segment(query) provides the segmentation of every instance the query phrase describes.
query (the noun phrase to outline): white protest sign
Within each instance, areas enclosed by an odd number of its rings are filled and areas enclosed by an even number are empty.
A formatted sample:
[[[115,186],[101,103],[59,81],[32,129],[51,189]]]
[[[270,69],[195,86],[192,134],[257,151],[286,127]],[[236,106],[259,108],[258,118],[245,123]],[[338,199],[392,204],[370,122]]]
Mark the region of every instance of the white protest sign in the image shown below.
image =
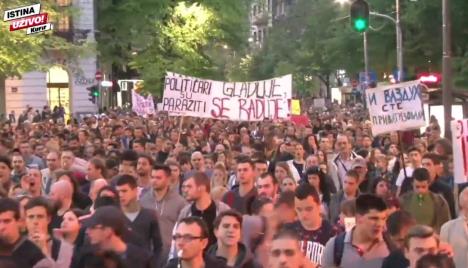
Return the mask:
[[[132,110],[138,114],[140,116],[144,116],[150,114],[155,114],[155,110],[154,103],[153,99],[151,95],[148,95],[146,98],[143,96],[134,91],[132,91]]]
[[[288,99],[291,99],[292,76],[288,75],[267,80],[247,82],[229,82],[209,80],[172,73],[168,73],[165,79],[164,97],[162,101],[163,105],[163,110],[168,112],[171,116],[188,116],[238,121],[261,121],[265,119],[284,119],[288,118],[289,110]]]
[[[422,87],[419,81],[412,81],[375,88],[366,89],[366,99],[372,125],[372,131],[373,135],[377,135],[394,131],[416,129],[425,125],[425,119],[421,95],[421,91]]]
[[[452,142],[453,146],[453,159],[454,173],[455,183],[463,183],[468,182],[468,119],[464,119],[462,120],[457,120],[451,121]]]

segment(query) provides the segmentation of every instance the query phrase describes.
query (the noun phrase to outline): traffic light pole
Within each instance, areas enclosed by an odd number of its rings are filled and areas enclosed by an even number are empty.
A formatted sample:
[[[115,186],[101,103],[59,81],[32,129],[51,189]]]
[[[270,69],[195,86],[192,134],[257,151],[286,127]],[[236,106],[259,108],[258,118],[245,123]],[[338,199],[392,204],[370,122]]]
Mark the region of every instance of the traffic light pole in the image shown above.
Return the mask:
[[[450,121],[452,120],[451,104],[452,106],[452,80],[451,57],[451,21],[450,4],[450,0],[442,0],[442,17],[443,21],[442,25],[443,35],[443,51],[442,74],[442,99],[444,110],[444,122],[445,130],[444,137],[450,139],[451,137]]]
[[[365,74],[366,88],[370,87],[369,86],[369,76],[368,69],[369,65],[368,58],[368,45],[367,36],[367,32],[364,32],[363,35],[363,41],[364,59],[364,70]]]
[[[395,20],[396,30],[397,59],[398,77],[398,82],[402,81],[403,73],[403,52],[402,31],[400,21],[400,0],[396,0],[396,22]]]

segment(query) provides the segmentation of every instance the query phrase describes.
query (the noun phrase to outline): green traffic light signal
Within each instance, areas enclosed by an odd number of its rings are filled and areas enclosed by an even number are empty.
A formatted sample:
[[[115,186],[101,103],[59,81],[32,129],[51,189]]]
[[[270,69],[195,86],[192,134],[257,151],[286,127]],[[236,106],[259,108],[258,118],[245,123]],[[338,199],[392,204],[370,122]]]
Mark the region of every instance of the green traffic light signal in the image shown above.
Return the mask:
[[[359,18],[354,21],[354,29],[359,32],[363,32],[364,31],[368,28],[367,25],[367,21],[365,19]]]
[[[98,97],[100,95],[99,92],[100,91],[95,90],[97,91],[93,91],[93,96]]]
[[[368,3],[364,0],[354,0],[350,8],[350,12],[351,24],[352,28],[358,32],[365,32],[369,27],[369,8]]]

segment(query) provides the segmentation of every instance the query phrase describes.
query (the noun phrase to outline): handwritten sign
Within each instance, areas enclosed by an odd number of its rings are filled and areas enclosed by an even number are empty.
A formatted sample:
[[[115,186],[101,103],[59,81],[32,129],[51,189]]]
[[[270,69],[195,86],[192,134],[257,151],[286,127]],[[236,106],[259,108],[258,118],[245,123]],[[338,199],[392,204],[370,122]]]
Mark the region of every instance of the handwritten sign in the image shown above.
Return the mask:
[[[422,87],[418,81],[412,81],[408,82],[390,85],[366,90],[366,99],[372,125],[372,131],[373,135],[377,135],[394,131],[403,130],[407,130],[419,128],[425,125],[425,119],[421,95],[421,91]]]
[[[291,102],[291,115],[300,115],[301,113],[300,100],[296,99],[292,99]]]
[[[288,101],[291,97],[292,76],[288,75],[267,80],[248,82],[228,82],[209,80],[172,73],[168,73],[165,80],[164,96],[162,102],[162,109],[173,116],[189,116],[227,120],[240,121],[261,121],[265,119],[278,119],[287,118],[289,113],[289,108]]]
[[[154,103],[152,96],[150,95],[145,98],[145,97],[141,95],[134,91],[132,91],[132,110],[138,114],[140,116],[144,116],[150,114],[155,114],[155,110]]]
[[[457,120],[451,121],[452,142],[453,146],[454,176],[456,183],[463,183],[468,182],[468,119],[461,120]]]

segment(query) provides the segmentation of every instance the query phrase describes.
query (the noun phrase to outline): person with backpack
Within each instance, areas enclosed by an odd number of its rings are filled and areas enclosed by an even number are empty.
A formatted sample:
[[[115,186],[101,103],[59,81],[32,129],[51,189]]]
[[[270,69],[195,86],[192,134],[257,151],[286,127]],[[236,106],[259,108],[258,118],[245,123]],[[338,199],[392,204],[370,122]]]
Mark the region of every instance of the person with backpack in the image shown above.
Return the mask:
[[[384,259],[396,248],[390,238],[383,234],[387,216],[387,207],[383,199],[371,194],[362,194],[356,200],[356,225],[351,231],[342,233],[329,240],[326,244],[321,263],[324,268],[332,267],[353,268],[380,268]]]

